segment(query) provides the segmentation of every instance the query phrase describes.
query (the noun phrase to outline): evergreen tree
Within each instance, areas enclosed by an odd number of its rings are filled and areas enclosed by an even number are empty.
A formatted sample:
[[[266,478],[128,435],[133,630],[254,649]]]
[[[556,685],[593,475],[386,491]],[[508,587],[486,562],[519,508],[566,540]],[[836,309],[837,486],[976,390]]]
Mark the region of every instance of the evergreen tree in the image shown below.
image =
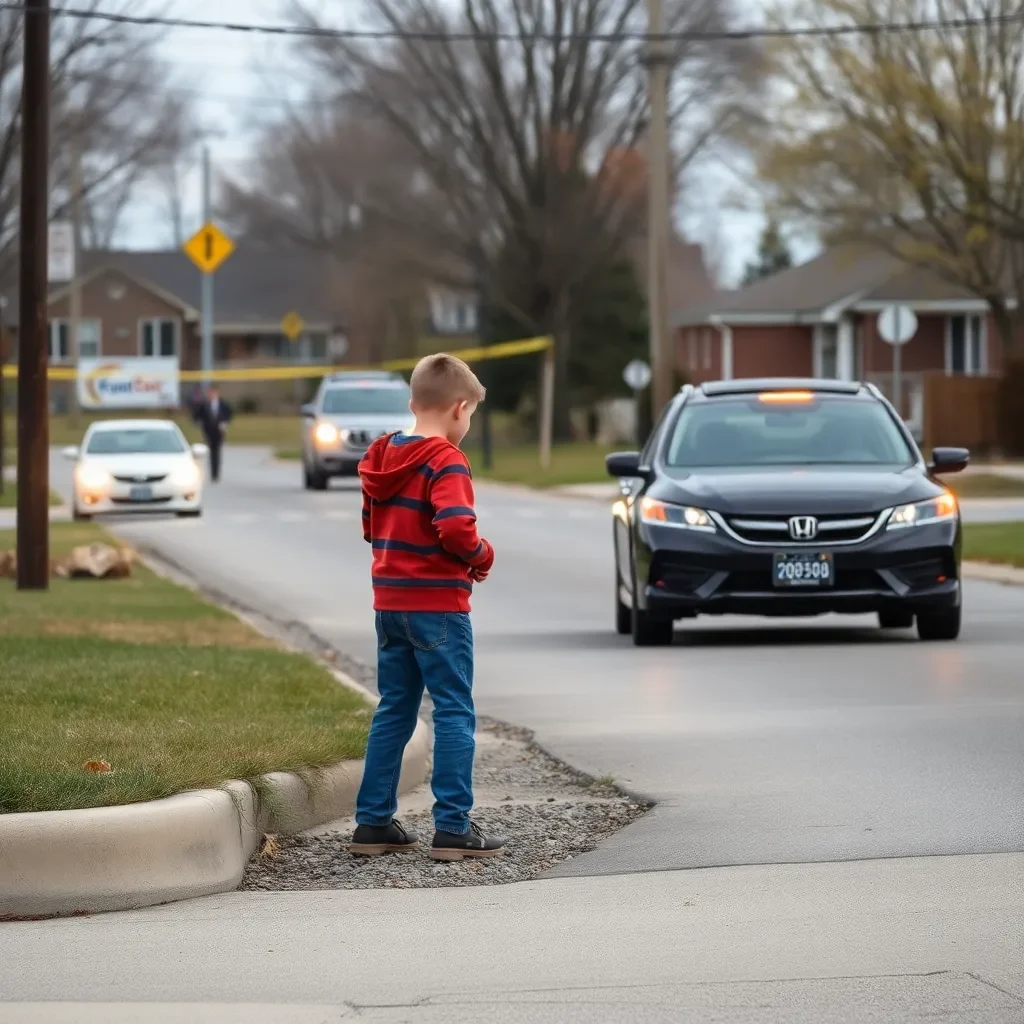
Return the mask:
[[[770,216],[762,232],[756,261],[748,263],[744,278],[744,284],[750,284],[793,266],[793,260],[787,243],[782,235],[779,224],[774,218]]]

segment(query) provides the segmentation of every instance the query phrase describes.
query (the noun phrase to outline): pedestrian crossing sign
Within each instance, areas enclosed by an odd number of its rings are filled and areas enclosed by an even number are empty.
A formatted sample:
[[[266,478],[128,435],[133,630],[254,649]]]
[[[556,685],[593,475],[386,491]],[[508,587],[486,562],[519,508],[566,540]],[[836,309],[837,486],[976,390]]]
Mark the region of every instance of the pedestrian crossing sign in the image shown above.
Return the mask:
[[[297,313],[293,311],[285,315],[281,322],[280,326],[283,333],[291,342],[295,342],[302,333],[305,327],[305,323],[302,317]]]
[[[212,222],[208,222],[184,244],[184,251],[203,273],[214,273],[234,252],[235,246],[231,239]]]

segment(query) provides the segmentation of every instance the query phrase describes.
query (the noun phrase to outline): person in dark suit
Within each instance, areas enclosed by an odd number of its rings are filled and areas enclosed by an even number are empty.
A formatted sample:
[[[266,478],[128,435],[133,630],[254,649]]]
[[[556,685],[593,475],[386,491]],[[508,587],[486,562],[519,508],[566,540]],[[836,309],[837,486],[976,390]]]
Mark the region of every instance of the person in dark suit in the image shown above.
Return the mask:
[[[229,404],[222,399],[217,387],[211,385],[206,392],[205,398],[196,409],[195,420],[202,431],[209,450],[210,470],[211,479],[215,482],[219,480],[220,474],[222,449],[227,427],[233,416],[233,412]]]

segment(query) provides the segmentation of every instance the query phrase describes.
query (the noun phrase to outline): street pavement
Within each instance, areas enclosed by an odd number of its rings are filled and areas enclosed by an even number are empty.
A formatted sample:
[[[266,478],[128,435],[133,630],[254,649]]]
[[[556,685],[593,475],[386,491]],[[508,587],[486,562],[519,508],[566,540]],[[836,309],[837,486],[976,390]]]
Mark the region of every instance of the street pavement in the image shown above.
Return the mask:
[[[162,1002],[327,1004],[369,1020],[569,1020],[904,1021],[935,1014],[957,1021],[1024,1021],[1024,671],[1024,588],[968,582],[964,636],[959,644],[919,644],[910,633],[882,634],[866,616],[805,621],[701,620],[682,626],[671,649],[636,649],[612,630],[611,524],[607,508],[596,502],[478,485],[480,527],[498,550],[495,570],[473,599],[480,712],[535,730],[539,742],[568,763],[658,800],[653,812],[602,846],[531,885],[454,892],[237,895],[130,915],[0,928],[0,963],[20,964],[0,988],[4,999]],[[298,466],[275,464],[266,451],[231,449],[201,521],[154,519],[117,522],[116,531],[265,614],[304,626],[358,659],[374,658],[367,548],[360,536],[358,490],[345,482],[322,494],[302,491]],[[967,505],[967,518],[1024,518],[1024,503]],[[54,485],[67,489],[70,469],[54,462]],[[55,973],[50,951],[74,966]],[[225,954],[235,940],[248,953]]]

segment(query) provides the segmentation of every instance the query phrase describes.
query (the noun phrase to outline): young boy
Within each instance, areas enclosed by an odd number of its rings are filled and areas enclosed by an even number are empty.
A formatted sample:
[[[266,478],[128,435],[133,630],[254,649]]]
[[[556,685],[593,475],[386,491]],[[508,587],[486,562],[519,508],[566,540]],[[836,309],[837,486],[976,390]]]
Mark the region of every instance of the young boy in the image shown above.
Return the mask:
[[[417,420],[411,434],[393,433],[374,442],[359,466],[363,492],[363,533],[373,549],[372,575],[378,654],[378,688],[381,699],[372,721],[362,782],[357,799],[356,827],[350,848],[352,854],[371,855],[414,850],[419,838],[394,818],[403,752],[415,729],[424,688],[433,701],[434,741],[433,788],[435,832],[430,854],[436,860],[491,857],[503,853],[503,842],[485,835],[470,819],[476,722],[472,692],[474,647],[469,614],[473,583],[485,580],[494,560],[493,548],[477,534],[470,467],[459,447],[486,392],[467,364],[443,353],[421,359],[412,374],[410,408]]]

